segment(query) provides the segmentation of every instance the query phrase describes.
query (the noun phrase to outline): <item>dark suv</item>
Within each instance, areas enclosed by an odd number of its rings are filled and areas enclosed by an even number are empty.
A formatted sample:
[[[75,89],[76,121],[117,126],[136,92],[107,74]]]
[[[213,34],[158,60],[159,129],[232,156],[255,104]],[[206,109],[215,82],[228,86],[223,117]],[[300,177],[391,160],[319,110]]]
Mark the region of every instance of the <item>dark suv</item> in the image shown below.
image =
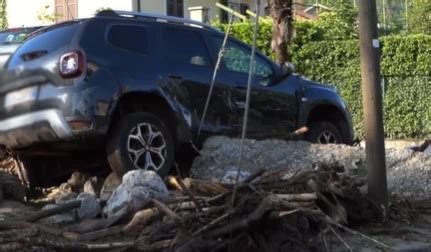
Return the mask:
[[[28,35],[43,27],[26,27],[24,28],[16,28],[4,30],[0,31],[0,69],[3,68],[4,64],[5,64],[12,53],[20,46],[22,42]]]
[[[26,154],[53,154],[64,151],[106,150],[111,169],[121,174],[133,168],[154,169],[164,176],[173,164],[175,154],[186,144],[193,142],[199,146],[206,137],[213,135],[239,136],[241,130],[251,49],[246,44],[229,37],[225,55],[216,82],[201,136],[196,136],[209,89],[217,56],[223,40],[224,34],[208,25],[184,19],[138,13],[105,11],[93,18],[62,23],[42,29],[32,36],[13,54],[6,66],[7,72],[0,87],[0,143],[13,151]],[[352,143],[352,127],[345,104],[333,88],[304,79],[294,74],[286,74],[281,67],[262,55],[257,54],[249,118],[248,137],[257,139],[270,138],[283,138],[300,127],[308,126],[310,130],[305,136],[305,140],[324,143]]]

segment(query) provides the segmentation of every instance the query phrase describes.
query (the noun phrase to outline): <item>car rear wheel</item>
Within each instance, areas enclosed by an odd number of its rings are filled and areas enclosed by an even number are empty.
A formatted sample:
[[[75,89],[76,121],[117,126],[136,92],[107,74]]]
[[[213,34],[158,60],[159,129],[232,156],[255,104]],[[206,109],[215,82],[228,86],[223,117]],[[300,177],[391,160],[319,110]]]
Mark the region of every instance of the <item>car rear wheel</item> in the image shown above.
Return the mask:
[[[336,126],[333,123],[325,121],[319,121],[321,122],[316,122],[311,124],[309,132],[307,133],[305,137],[307,141],[309,141],[313,143],[324,144],[340,144],[343,142],[342,139],[340,132]]]
[[[174,162],[174,143],[172,135],[170,131],[164,123],[164,122],[152,114],[145,112],[129,114],[121,118],[121,120],[114,128],[109,135],[107,143],[107,148],[108,160],[113,171],[120,175],[124,174],[128,171],[135,169],[153,170],[163,177],[167,175]]]

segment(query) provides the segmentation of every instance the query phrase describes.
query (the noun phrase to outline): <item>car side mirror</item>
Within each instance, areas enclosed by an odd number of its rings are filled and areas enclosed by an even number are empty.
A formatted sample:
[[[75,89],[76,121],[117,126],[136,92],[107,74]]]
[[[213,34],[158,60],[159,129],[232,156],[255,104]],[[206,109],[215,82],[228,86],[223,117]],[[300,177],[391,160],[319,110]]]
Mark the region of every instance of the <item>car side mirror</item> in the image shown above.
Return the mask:
[[[290,62],[286,62],[279,67],[277,73],[273,76],[272,77],[271,81],[266,85],[274,85],[278,83],[287,77],[295,72],[295,68],[293,64]]]
[[[282,66],[282,70],[283,76],[287,76],[293,74],[295,71],[295,65],[294,67],[293,63],[289,62],[285,62]]]

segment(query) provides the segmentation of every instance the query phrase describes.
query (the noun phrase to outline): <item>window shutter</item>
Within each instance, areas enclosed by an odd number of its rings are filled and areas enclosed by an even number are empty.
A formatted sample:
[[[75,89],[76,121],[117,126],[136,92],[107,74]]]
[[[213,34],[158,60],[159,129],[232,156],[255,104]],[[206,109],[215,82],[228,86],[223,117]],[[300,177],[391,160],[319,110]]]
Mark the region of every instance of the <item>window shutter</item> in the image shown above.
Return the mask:
[[[77,0],[65,0],[66,2],[66,10],[67,16],[66,14],[67,20],[77,19],[78,18],[77,13]]]
[[[77,1],[79,0],[55,0],[55,13],[57,17],[57,22],[61,22],[63,21],[70,20],[78,18],[77,7]]]
[[[55,0],[55,10],[56,20],[57,22],[61,22],[65,20],[66,16],[65,15],[65,11],[64,13],[65,8],[63,7],[65,7],[64,2],[65,4],[65,0]]]

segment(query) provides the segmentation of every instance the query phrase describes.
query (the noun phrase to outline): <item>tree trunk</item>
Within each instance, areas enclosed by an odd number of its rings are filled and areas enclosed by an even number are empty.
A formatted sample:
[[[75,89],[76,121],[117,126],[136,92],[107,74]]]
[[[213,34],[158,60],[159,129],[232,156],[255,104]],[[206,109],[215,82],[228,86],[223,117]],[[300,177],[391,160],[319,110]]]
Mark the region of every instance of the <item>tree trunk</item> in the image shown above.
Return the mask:
[[[289,54],[288,47],[290,42],[293,35],[293,13],[292,4],[293,0],[272,0],[270,5],[271,7],[271,16],[273,20],[273,31],[271,45],[272,50],[275,52],[278,64],[283,64],[291,59]]]

